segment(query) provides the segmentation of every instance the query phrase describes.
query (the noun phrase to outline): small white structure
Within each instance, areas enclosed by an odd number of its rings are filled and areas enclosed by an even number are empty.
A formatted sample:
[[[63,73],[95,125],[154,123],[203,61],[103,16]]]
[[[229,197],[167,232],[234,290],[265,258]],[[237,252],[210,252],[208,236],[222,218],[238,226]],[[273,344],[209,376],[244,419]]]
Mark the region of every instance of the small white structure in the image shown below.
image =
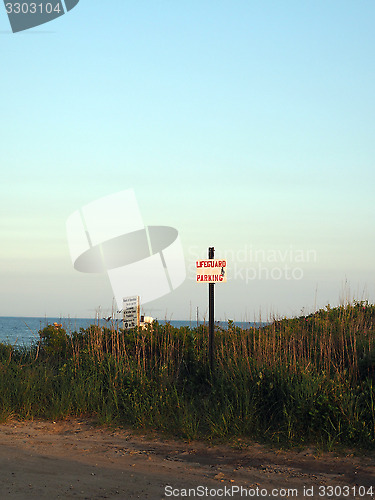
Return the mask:
[[[140,321],[140,327],[143,329],[147,328],[147,325],[152,325],[152,324],[154,320],[155,319],[150,316],[141,316]]]

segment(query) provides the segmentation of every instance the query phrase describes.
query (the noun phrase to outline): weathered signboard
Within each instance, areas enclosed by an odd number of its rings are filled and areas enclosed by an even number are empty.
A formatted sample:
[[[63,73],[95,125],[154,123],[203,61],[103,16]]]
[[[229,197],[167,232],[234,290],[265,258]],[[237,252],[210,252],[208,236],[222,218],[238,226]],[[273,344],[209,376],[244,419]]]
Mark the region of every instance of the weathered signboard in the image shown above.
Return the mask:
[[[139,296],[132,296],[123,298],[123,327],[126,329],[133,328],[139,326],[140,312],[140,305]]]
[[[226,260],[220,259],[209,259],[207,260],[200,260],[196,261],[196,267],[197,271],[196,278],[196,282],[205,283],[222,283],[227,281],[227,265]]]

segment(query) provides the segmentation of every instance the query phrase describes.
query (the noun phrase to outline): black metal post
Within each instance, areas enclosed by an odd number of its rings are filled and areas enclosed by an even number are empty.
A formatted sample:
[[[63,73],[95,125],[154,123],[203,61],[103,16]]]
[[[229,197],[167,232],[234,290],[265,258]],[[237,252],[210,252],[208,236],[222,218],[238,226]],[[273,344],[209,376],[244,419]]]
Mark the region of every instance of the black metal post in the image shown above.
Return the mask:
[[[211,373],[213,373],[214,367],[214,283],[209,283],[209,358]],[[209,247],[208,252],[208,258],[213,260],[214,256],[214,251],[215,251],[214,247]]]

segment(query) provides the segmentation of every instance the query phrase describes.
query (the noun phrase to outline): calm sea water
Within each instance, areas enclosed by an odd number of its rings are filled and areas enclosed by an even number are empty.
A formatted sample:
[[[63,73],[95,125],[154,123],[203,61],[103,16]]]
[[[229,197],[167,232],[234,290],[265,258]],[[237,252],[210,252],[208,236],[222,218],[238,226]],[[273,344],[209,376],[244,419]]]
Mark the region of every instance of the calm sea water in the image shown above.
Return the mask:
[[[6,343],[15,344],[20,346],[29,345],[39,340],[38,331],[49,324],[56,322],[62,325],[69,332],[77,331],[81,328],[86,328],[93,324],[97,324],[97,320],[85,318],[49,318],[45,317],[41,318],[31,317],[0,317],[0,343]],[[187,326],[193,328],[197,326],[197,321],[176,321],[170,321],[171,325],[176,327]],[[236,322],[236,326],[247,329],[249,325],[259,327],[260,323]],[[227,322],[215,322],[216,325],[226,328]],[[104,320],[100,320],[100,325],[109,325]],[[165,323],[164,320],[159,323]]]

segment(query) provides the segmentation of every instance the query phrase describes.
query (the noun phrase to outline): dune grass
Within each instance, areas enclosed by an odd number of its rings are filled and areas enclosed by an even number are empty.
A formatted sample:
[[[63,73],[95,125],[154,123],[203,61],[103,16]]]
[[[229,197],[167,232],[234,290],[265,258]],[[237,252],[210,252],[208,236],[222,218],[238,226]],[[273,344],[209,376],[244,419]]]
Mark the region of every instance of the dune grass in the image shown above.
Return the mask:
[[[159,430],[187,439],[223,440],[244,437],[281,446],[315,445],[328,450],[341,446],[374,449],[375,445],[375,394],[374,390],[375,344],[375,306],[362,301],[336,308],[328,307],[308,316],[274,321],[260,328],[239,329],[230,321],[227,329],[215,329],[215,369],[210,371],[207,352],[208,334],[204,325],[193,329],[155,323],[146,330],[125,331],[119,328],[105,328],[94,325],[84,330],[68,333],[63,329],[49,325],[40,331],[40,342],[29,348],[15,348],[9,345],[0,344],[0,419],[5,420],[12,416],[24,419],[36,418],[61,419],[71,416],[93,416],[100,423]]]

